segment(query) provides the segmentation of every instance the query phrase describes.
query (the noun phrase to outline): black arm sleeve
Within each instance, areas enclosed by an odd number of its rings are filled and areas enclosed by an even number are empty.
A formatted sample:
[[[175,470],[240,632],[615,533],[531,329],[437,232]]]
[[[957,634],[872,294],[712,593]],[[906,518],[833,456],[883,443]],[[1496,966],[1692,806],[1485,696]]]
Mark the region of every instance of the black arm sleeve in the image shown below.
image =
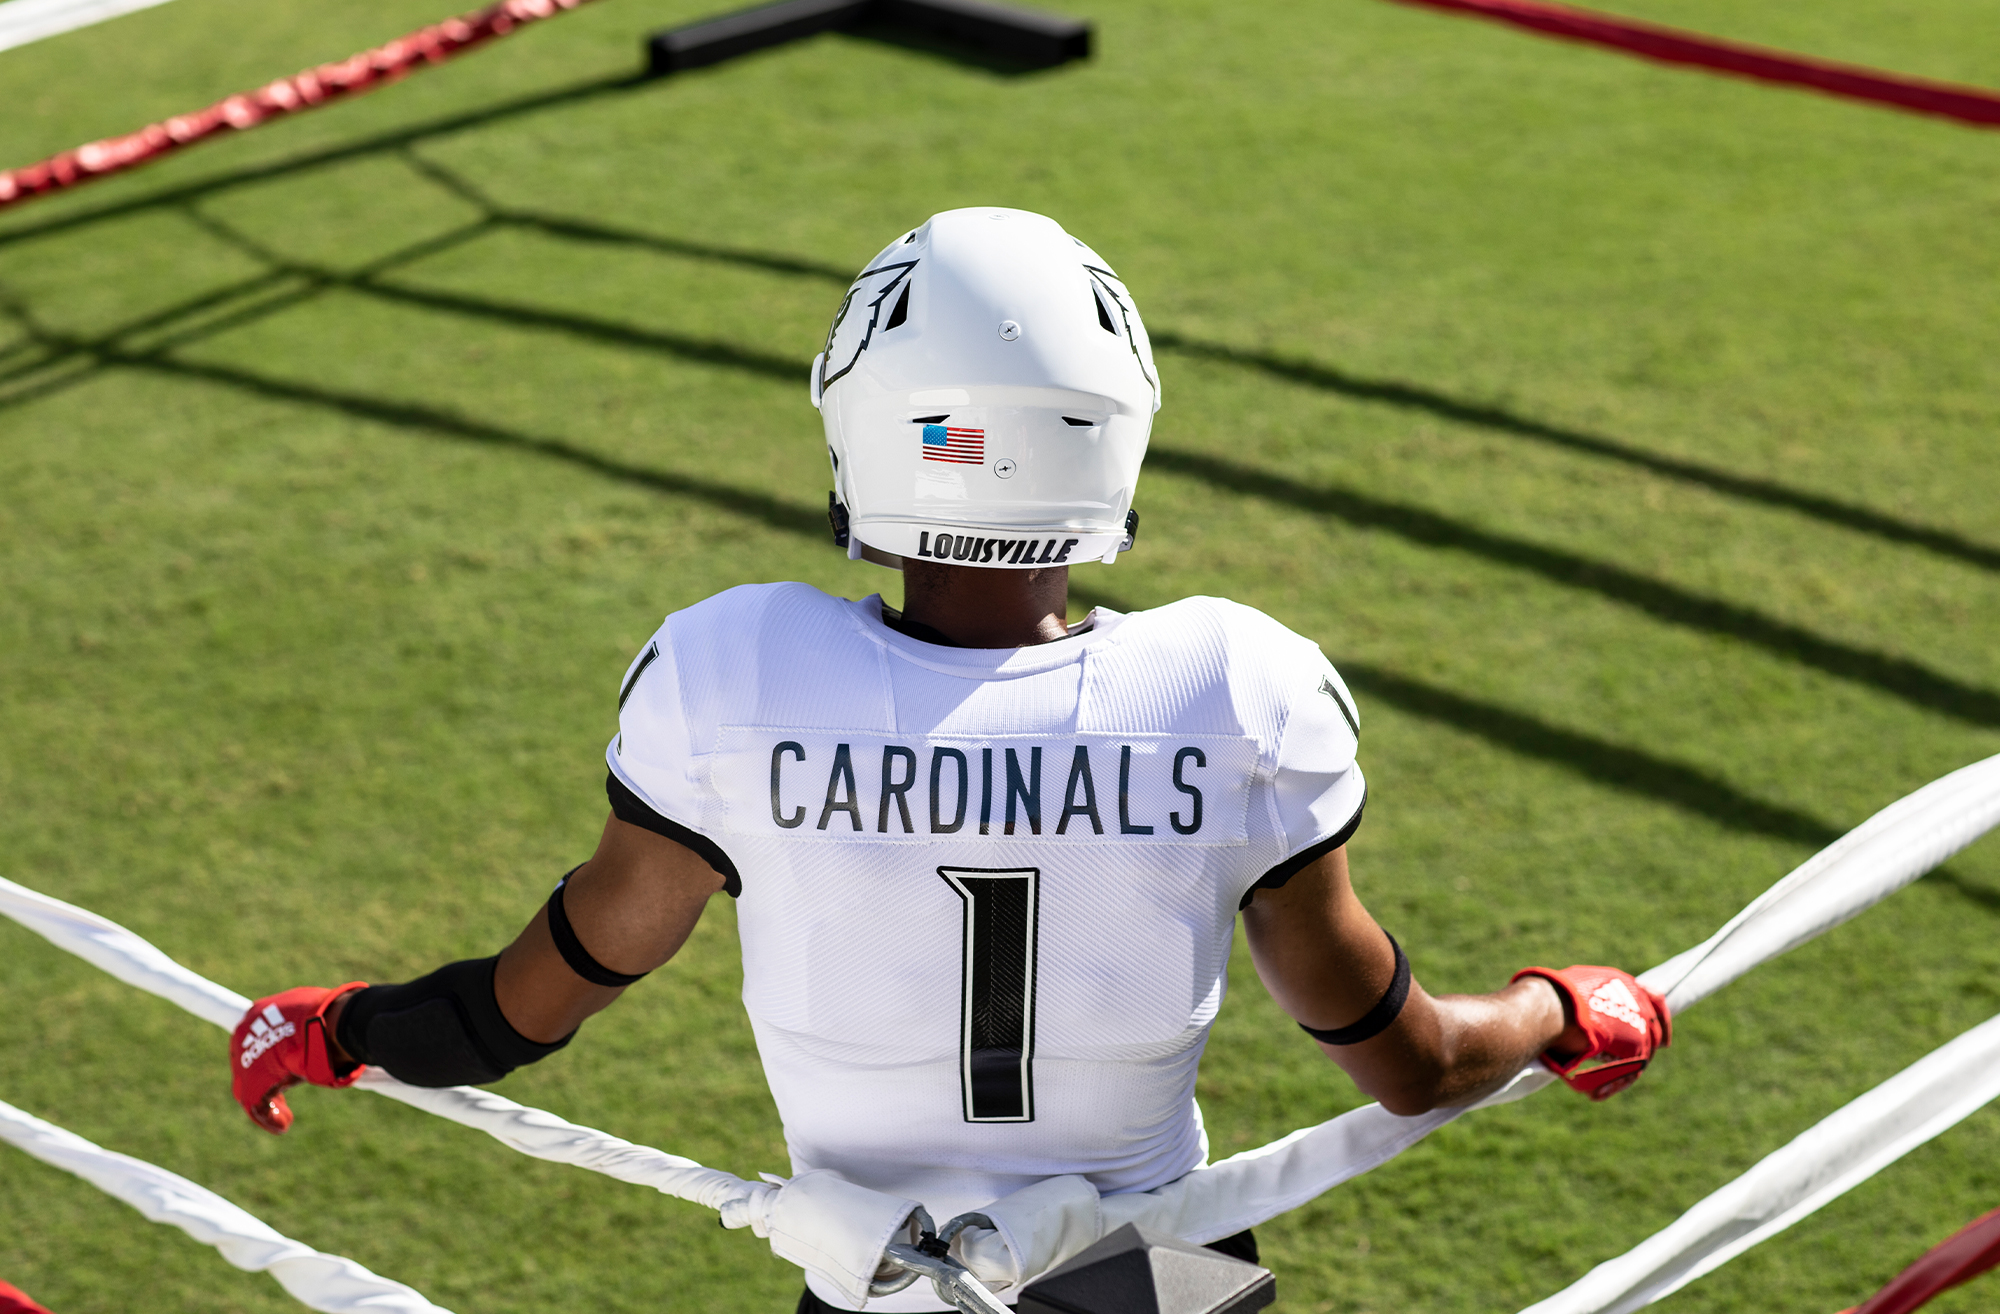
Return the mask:
[[[352,1058],[381,1067],[407,1084],[423,1087],[484,1084],[497,1081],[515,1068],[542,1059],[567,1045],[574,1033],[548,1045],[521,1036],[507,1021],[498,1004],[492,980],[498,956],[452,963],[410,983],[369,986],[349,996],[337,1028],[337,1042]]]

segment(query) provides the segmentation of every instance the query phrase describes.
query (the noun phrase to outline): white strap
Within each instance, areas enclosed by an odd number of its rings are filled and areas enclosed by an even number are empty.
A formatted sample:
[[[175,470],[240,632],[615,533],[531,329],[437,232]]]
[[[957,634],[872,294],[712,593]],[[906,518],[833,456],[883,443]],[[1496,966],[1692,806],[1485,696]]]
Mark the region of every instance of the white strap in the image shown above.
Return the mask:
[[[753,1186],[732,1175],[650,1147],[641,1146],[473,1087],[420,1088],[407,1085],[371,1067],[357,1084],[369,1090],[486,1133],[517,1150],[538,1158],[585,1168],[712,1208],[753,1193]],[[234,1028],[252,1001],[191,971],[136,934],[101,916],[0,878],[0,912],[121,980],[174,1003],[225,1030]]]
[[[80,957],[121,981],[164,999],[225,1030],[232,1030],[253,1001],[191,971],[133,932],[96,914],[0,877],[0,912],[65,950]]]
[[[294,1297],[312,1309],[335,1314],[450,1314],[407,1286],[382,1277],[351,1260],[317,1251],[286,1237],[222,1197],[157,1166],[104,1148],[0,1101],[0,1137],[41,1161],[79,1176],[137,1210],[149,1220],[175,1226],[199,1242],[216,1248],[233,1266],[246,1271],[270,1273]]]
[[[916,1218],[927,1219],[917,1201],[867,1189],[830,1170],[808,1170],[788,1180],[777,1180],[742,1210],[754,1234],[768,1239],[774,1255],[788,1260],[833,1286],[858,1309],[867,1303],[890,1242],[917,1240]]]
[[[1685,1009],[1744,973],[1843,922],[1913,881],[2000,823],[2000,754],[1939,779],[1883,810],[1780,880],[1708,940],[1642,975],[1641,981],[1666,990],[1675,1009]],[[1466,1111],[1457,1109],[1400,1119],[1372,1104],[1190,1174],[1152,1193],[1105,1198],[1105,1226],[1135,1220],[1196,1242],[1214,1240],[1272,1218],[1389,1159]],[[362,1085],[486,1133],[537,1157],[588,1168],[715,1208],[755,1192],[749,1183],[681,1157],[627,1142],[471,1087],[418,1090],[371,1071]],[[0,911],[124,980],[230,1029],[250,1002],[188,970],[139,937],[103,918],[0,878]],[[1549,1083],[1548,1073],[1532,1066],[1476,1108],[1522,1098]]]
[[[1935,868],[2000,823],[2000,754],[1952,772],[1887,807],[1807,861],[1762,894],[1708,940],[1641,975],[1641,982],[1666,994],[1671,1008],[1678,1013],[1750,971],[1848,920]]]
[[[167,0],[8,0],[0,5],[0,50],[6,50],[160,4]]]
[[[1662,1298],[1810,1214],[2000,1096],[2000,1016],[1955,1039],[1823,1120],[1687,1211],[1678,1220],[1623,1255],[1599,1265],[1572,1286],[1530,1307],[1524,1314],[1626,1314]]]

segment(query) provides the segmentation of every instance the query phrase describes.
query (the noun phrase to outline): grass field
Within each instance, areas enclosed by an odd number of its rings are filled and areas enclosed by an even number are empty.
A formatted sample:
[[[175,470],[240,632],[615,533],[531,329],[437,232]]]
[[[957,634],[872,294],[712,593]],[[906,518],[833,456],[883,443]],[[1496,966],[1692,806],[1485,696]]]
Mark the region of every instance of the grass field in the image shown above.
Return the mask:
[[[882,42],[834,35],[663,83],[633,80],[642,33],[708,12],[709,0],[611,0],[391,89],[0,217],[0,873],[111,916],[239,991],[407,975],[500,946],[596,835],[618,677],[661,615],[738,581],[800,579],[856,597],[896,583],[824,541],[825,464],[805,370],[850,274],[890,236],[937,209],[995,202],[1050,212],[1116,262],[1152,325],[1167,394],[1139,498],[1146,532],[1123,564],[1076,571],[1078,603],[1141,607],[1204,591],[1253,603],[1321,642],[1361,695],[1373,805],[1353,848],[1359,888],[1433,990],[1490,989],[1527,961],[1649,964],[1695,941],[1810,852],[1892,799],[2000,747],[2000,320],[2000,135],[1644,63],[1372,0],[1090,0],[1101,52],[1089,65],[1021,77]],[[1287,1311],[1509,1314],[1627,1247],[1823,1115],[1996,1010],[2000,973],[2000,842],[1989,839],[1892,901],[1693,1010],[1641,1085],[1601,1108],[1560,1092],[1464,1120],[1383,1169],[1259,1230]],[[256,1132],[229,1099],[219,1033],[0,924],[0,1098],[213,1187],[288,1233],[410,1283],[461,1314],[564,1310],[789,1311],[798,1274],[697,1208],[523,1156],[382,1099],[310,1090],[283,1141]],[[0,164],[27,163],[441,18],[435,0],[184,0],[0,57]],[[719,898],[682,957],[505,1094],[747,1175],[785,1162],[741,1006],[731,907]],[[1988,1109],[1800,1226],[1664,1303],[1679,1314],[1840,1311],[2000,1195],[2000,1115]],[[293,1310],[281,1289],[13,1150],[0,1150],[0,1272],[63,1314]],[[1621,12],[1850,60],[2000,87],[1992,3],[1625,1]],[[1361,1102],[1264,996],[1241,953],[1201,1088],[1216,1153],[1232,1153]],[[1936,1302],[1943,1314],[1993,1308],[1993,1278]]]

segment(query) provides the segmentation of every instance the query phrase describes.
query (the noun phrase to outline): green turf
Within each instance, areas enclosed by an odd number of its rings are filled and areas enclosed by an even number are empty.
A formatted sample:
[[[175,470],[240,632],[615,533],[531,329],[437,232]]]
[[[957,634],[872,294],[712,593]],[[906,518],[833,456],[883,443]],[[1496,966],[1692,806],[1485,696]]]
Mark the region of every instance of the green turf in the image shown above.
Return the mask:
[[[113,917],[238,990],[405,974],[502,944],[602,821],[601,754],[624,664],[664,613],[742,580],[799,579],[857,597],[894,581],[823,542],[824,462],[804,371],[849,273],[899,229],[948,206],[999,202],[1052,212],[1116,263],[1149,315],[1165,384],[1136,553],[1075,575],[1080,601],[1139,607],[1202,591],[1252,602],[1322,642],[1361,695],[1373,806],[1354,848],[1358,886],[1434,990],[1490,988],[1525,961],[1649,963],[1694,941],[1825,840],[1949,768],[2000,751],[2000,400],[1993,387],[2000,135],[1677,70],[1375,0],[1243,4],[1091,0],[1102,52],[1090,65],[1019,77],[877,42],[831,36],[665,83],[630,81],[642,32],[707,12],[705,3],[616,0],[387,90],[0,217],[0,872]],[[1260,1233],[1288,1311],[1508,1314],[1622,1250],[1834,1108],[1994,1011],[2000,987],[2000,842],[1989,840],[1891,902],[1705,1003],[1638,1089],[1601,1108],[1558,1092],[1469,1120]],[[284,1141],[257,1133],[228,1099],[218,1032],[0,925],[0,1098],[207,1184],[289,1233],[409,1282],[457,1311],[789,1309],[797,1272],[695,1208],[523,1156],[379,1098],[307,1091]],[[0,56],[0,159],[14,164],[182,110],[440,17],[430,3],[183,1]],[[783,1167],[782,1141],[740,1010],[731,908],[720,898],[681,959],[505,1093],[744,1174]],[[1841,1310],[2000,1195],[2000,1116],[1989,1110],[1661,1307],[1687,1313]],[[293,1310],[280,1288],[11,1150],[0,1150],[0,1273],[64,1313]],[[1852,60],[2000,86],[1981,3],[1838,0],[1802,8],[1635,0],[1626,13]],[[1263,996],[1241,955],[1201,1088],[1217,1153],[1236,1151],[1359,1102]],[[1947,1314],[1992,1307],[1993,1278],[1936,1303]]]

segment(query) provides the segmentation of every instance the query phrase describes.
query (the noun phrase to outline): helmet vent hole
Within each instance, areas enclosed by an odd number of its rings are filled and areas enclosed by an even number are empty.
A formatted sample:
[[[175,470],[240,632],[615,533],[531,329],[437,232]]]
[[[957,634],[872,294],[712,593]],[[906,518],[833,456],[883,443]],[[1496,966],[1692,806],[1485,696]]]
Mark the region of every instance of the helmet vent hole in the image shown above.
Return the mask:
[[[1096,427],[1097,422],[1092,420],[1068,416],[1063,416],[1064,424],[1074,427]]]
[[[1100,294],[1093,288],[1093,297],[1096,307],[1100,326],[1107,332],[1117,335],[1118,331]]]
[[[912,418],[910,422],[917,424],[931,424],[942,423],[949,418],[948,414]]]
[[[888,320],[884,326],[885,330],[893,329],[905,323],[907,319],[910,290],[910,286],[906,283],[898,300]]]

